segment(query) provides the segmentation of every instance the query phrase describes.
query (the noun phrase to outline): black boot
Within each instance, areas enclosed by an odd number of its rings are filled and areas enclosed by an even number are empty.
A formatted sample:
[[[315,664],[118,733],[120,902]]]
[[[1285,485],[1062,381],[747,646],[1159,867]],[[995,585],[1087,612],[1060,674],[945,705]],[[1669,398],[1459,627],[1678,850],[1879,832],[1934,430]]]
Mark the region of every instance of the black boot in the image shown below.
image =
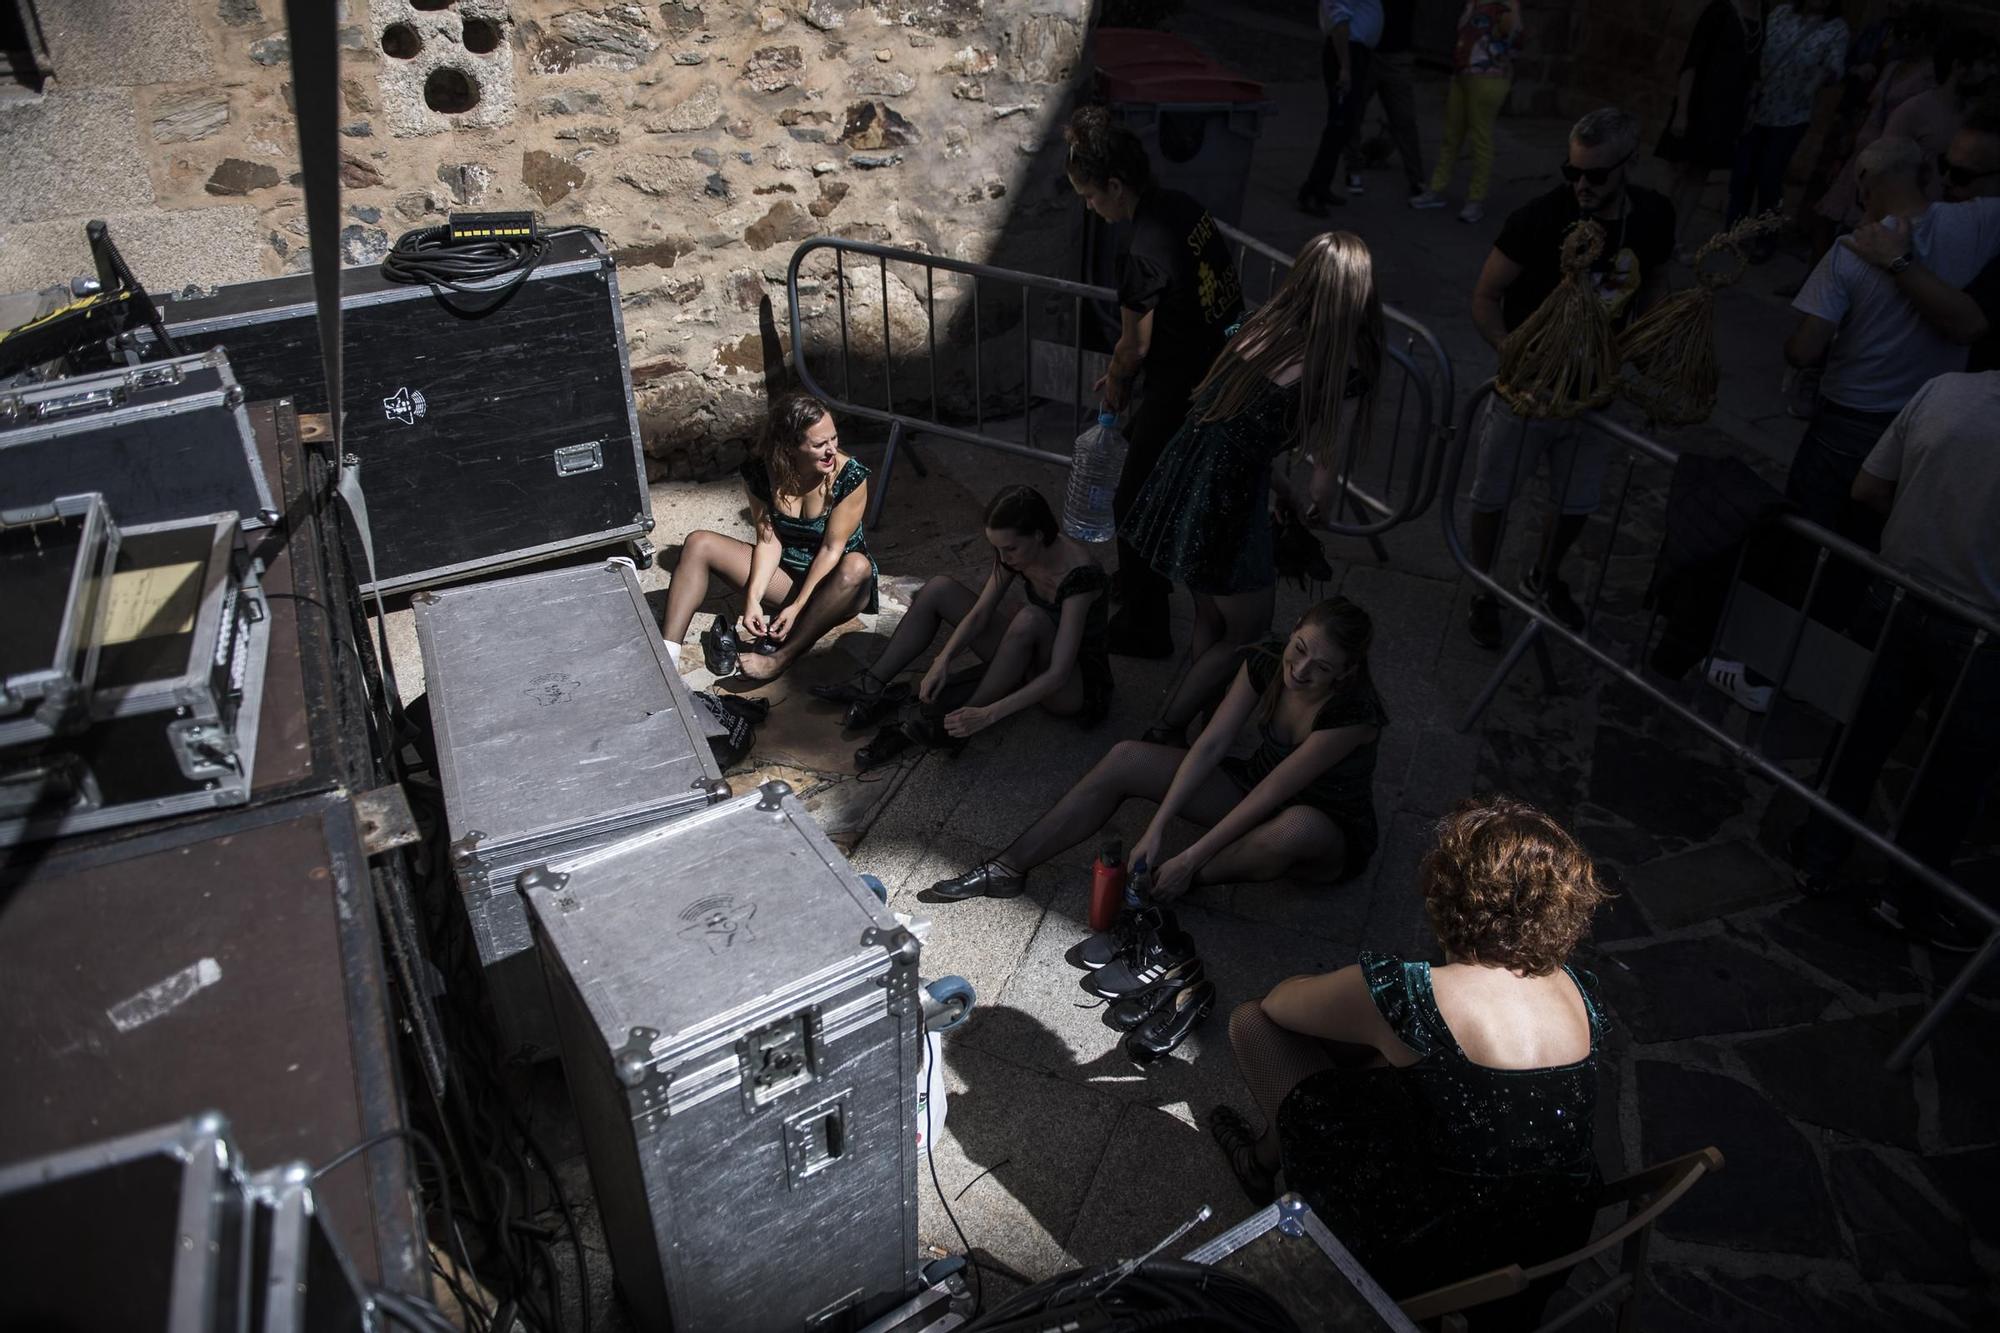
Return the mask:
[[[1205,980],[1174,993],[1173,997],[1148,1017],[1126,1037],[1124,1044],[1127,1055],[1136,1063],[1143,1065],[1152,1063],[1169,1055],[1213,1009],[1216,1002],[1216,987]]]

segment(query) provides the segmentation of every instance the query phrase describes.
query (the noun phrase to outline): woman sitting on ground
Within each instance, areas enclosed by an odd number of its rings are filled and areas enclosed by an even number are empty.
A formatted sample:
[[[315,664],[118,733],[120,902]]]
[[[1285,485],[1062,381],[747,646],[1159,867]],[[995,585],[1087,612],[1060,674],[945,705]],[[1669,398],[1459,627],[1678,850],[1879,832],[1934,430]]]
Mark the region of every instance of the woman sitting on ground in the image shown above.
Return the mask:
[[[1601,1018],[1589,977],[1566,964],[1604,895],[1587,854],[1555,820],[1521,801],[1498,797],[1465,803],[1438,824],[1437,841],[1417,872],[1427,914],[1447,961],[1441,965],[1363,952],[1359,963],[1326,975],[1294,977],[1232,1013],[1229,1032],[1236,1062],[1267,1126],[1261,1138],[1227,1105],[1212,1112],[1211,1127],[1252,1201],[1269,1202],[1280,1165],[1286,1188],[1302,1195],[1391,1294],[1402,1298],[1509,1263],[1529,1265],[1564,1254],[1587,1239],[1597,1176],[1592,1140]]]
[[[1187,669],[1146,738],[1180,746],[1190,721],[1223,694],[1242,648],[1268,636],[1276,599],[1275,518],[1289,517],[1294,506],[1288,481],[1273,471],[1273,461],[1298,445],[1313,465],[1308,519],[1331,508],[1337,489],[1342,439],[1368,440],[1384,342],[1382,311],[1367,244],[1351,233],[1329,231],[1308,241],[1279,290],[1240,325],[1194,393],[1194,405],[1120,525],[1120,537],[1159,574],[1190,588],[1196,608]]]
[[[853,729],[872,725],[907,697],[907,689],[890,683],[931,645],[941,625],[955,626],[917,687],[917,699],[931,713],[942,707],[949,665],[955,655],[969,648],[987,667],[965,705],[942,713],[942,732],[959,742],[1033,705],[1089,726],[1101,721],[1108,710],[1113,682],[1107,645],[1108,577],[1088,546],[1062,535],[1047,500],[1031,486],[1013,485],[995,495],[984,514],[984,537],[995,553],[992,568],[978,594],[951,576],[935,576],[922,587],[877,662],[841,684],[814,688],[816,696],[849,705],[842,726]],[[886,761],[913,742],[903,729],[889,728],[859,755],[863,769]],[[1002,622],[996,612],[1017,579],[1028,603]]]
[[[838,430],[827,406],[812,395],[791,392],[772,405],[764,437],[741,469],[755,533],[755,544],[706,529],[689,533],[669,587],[662,633],[669,644],[678,645],[707,595],[711,573],[744,589],[743,611],[732,626],[725,612],[701,636],[706,665],[718,678],[739,674],[755,682],[777,677],[829,631],[852,617],[877,610],[876,568],[863,538],[869,469],[840,450]]]
[[[1366,865],[1378,842],[1372,788],[1379,730],[1386,722],[1367,668],[1373,626],[1365,610],[1340,596],[1309,608],[1289,637],[1246,648],[1229,691],[1190,750],[1146,741],[1122,741],[1050,810],[999,855],[931,889],[939,900],[1015,896],[1024,889],[1028,871],[1101,829],[1128,797],[1157,801],[1160,807],[1128,858],[1133,870],[1149,869],[1153,898],[1170,901],[1196,885],[1298,878],[1331,883],[1351,878]],[[1208,831],[1183,853],[1163,858],[1164,834],[1177,816],[1207,826]],[[1246,759],[1226,757],[1238,733],[1255,718],[1258,746]]]

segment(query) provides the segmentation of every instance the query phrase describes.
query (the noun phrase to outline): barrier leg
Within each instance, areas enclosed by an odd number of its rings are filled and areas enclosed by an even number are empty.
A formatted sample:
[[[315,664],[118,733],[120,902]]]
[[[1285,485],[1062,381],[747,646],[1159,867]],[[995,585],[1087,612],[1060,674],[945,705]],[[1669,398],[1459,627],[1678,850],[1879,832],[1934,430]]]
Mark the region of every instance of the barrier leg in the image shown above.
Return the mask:
[[[1901,1071],[1927,1041],[1941,1021],[2000,952],[2000,929],[1990,930],[1983,946],[1969,960],[1889,1058],[1886,1066],[1893,1071]]]
[[[1547,666],[1546,646],[1541,643],[1541,626],[1539,621],[1530,619],[1485,684],[1469,709],[1456,725],[1456,730],[1462,733],[1470,730],[1492,701],[1522,657],[1532,644],[1540,649],[1546,672],[1553,670]]]
[[[868,528],[878,530],[882,527],[881,515],[892,484],[894,468],[904,429],[900,420],[891,423],[880,470],[876,475],[865,523]],[[922,467],[918,464],[919,476],[926,475]]]

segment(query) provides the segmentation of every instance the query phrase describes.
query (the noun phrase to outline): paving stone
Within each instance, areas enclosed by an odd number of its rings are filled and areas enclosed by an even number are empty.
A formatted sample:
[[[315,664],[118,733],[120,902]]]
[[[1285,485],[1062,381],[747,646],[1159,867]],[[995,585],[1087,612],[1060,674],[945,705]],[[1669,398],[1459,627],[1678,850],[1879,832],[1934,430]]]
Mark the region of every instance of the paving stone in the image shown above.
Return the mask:
[[[1651,927],[1628,891],[1623,876],[1616,864],[1600,860],[1595,863],[1599,878],[1608,896],[1593,915],[1589,939],[1598,944],[1617,943],[1647,938],[1652,935]]]
[[[1491,728],[1484,731],[1476,788],[1477,792],[1504,793],[1532,803],[1566,823],[1585,794],[1588,777],[1587,756],[1578,755],[1574,746]]]
[[[1911,947],[1906,940],[1865,923],[1852,900],[1844,898],[1819,900],[1800,899],[1774,914],[1760,919],[1754,928],[1763,937],[1830,976],[1869,996],[1916,994],[1922,986],[1910,962]]]
[[[1478,761],[1483,742],[1477,734],[1463,734],[1444,727],[1425,726],[1418,735],[1408,773],[1397,802],[1397,810],[1432,819],[1442,816],[1476,788]]]
[[[929,919],[932,924],[920,964],[927,979],[956,973],[972,983],[981,1003],[997,1003],[1040,925],[1054,891],[1050,877],[1031,878],[1029,892],[1012,899],[979,898],[958,903],[926,903],[918,897],[936,881],[959,873],[980,859],[982,851],[962,839],[942,838],[925,842],[915,860],[891,882],[890,905],[898,911]]]
[[[1662,856],[1662,842],[1651,833],[1621,820],[1615,823],[1603,822],[1604,818],[1618,818],[1587,804],[1578,807],[1572,831],[1600,865],[1606,862],[1627,867],[1645,863]]]
[[[8,170],[0,170],[0,224],[4,224],[4,238],[0,238],[0,290],[36,289],[72,275],[94,272],[84,233],[84,215],[104,217],[123,257],[150,291],[177,291],[188,285],[212,286],[260,277],[266,234],[254,205],[227,205],[161,212],[104,213],[89,205],[80,205],[77,217],[53,221],[12,223],[5,221],[13,186]],[[0,163],[11,165],[4,128],[5,115],[0,113]]]
[[[1370,565],[1356,565],[1345,572],[1340,591],[1369,611],[1375,630],[1370,669],[1392,723],[1424,714],[1430,693],[1428,678],[1455,597],[1453,585],[1400,570]]]
[[[1369,913],[1359,943],[1371,951],[1401,954],[1413,958],[1439,958],[1439,947],[1427,918],[1418,884],[1418,864],[1435,843],[1432,819],[1398,813],[1386,829],[1369,884]]]
[[[1040,1069],[1132,1101],[1165,1109],[1191,1123],[1219,1101],[1241,1101],[1242,1086],[1227,1045],[1227,1015],[1237,1003],[1264,995],[1280,980],[1302,973],[1327,971],[1354,961],[1331,944],[1301,934],[1276,934],[1266,926],[1186,904],[1176,908],[1181,924],[1193,937],[1218,996],[1214,1011],[1170,1058],[1141,1070],[1123,1054],[1121,1034],[1104,1022],[1104,1005],[1081,987],[1082,972],[1066,963],[1065,952],[1089,934],[1084,921],[1086,899],[1081,885],[1061,889],[996,1005],[979,1009],[960,1031],[959,1041],[1027,1067]]]
[[[1128,1106],[1113,1130],[1065,1248],[1082,1265],[1129,1258],[1170,1235],[1207,1204],[1214,1213],[1169,1251],[1176,1256],[1215,1237],[1255,1211],[1234,1177],[1223,1154],[1204,1128],[1146,1106]]]
[[[1788,877],[1773,867],[1753,846],[1736,838],[1630,866],[1624,879],[1646,916],[1660,931],[1671,931],[1793,896]]]
[[[203,80],[211,75],[210,43],[201,30],[187,0],[63,0],[58,4],[37,6],[42,33],[47,42],[51,63],[66,89]],[[135,51],[135,39],[143,45]]]
[[[1338,885],[1296,883],[1287,881],[1229,886],[1225,910],[1239,917],[1286,930],[1310,934],[1357,952],[1367,941],[1365,926],[1373,906],[1365,874],[1359,881]]]
[[[1733,1333],[1743,1330],[1812,1330],[1816,1333],[1875,1333],[1900,1326],[1889,1322],[1868,1292],[1857,1290],[1830,1290],[1821,1281],[1761,1276],[1741,1277],[1710,1270],[1689,1269],[1655,1262],[1651,1273],[1656,1289],[1641,1297],[1639,1326],[1651,1333]]]
[[[1754,1088],[1720,1074],[1662,1061],[1638,1061],[1635,1088],[1644,1161],[1655,1165],[1707,1145],[1721,1149],[1725,1170],[1689,1191],[1660,1223],[1661,1232],[1680,1240],[1737,1249],[1838,1258],[1841,1253],[1826,1187],[1811,1149],[1803,1135]]]
[[[1617,958],[1629,969],[1612,967],[1603,977],[1607,1000],[1637,1041],[1650,1043],[1780,1028],[1813,1021],[1834,1001],[1830,993],[1726,936],[1706,936],[1698,939],[1672,940],[1618,951]]]
[[[1963,1284],[1978,1277],[1964,1230],[1909,1178],[1919,1173],[1912,1158],[1901,1164],[1879,1150],[1857,1146],[1835,1148],[1829,1155],[1828,1183],[1849,1229],[1861,1272],[1872,1280],[1899,1280],[1928,1283]]]
[[[1961,1000],[1932,1038],[1931,1051],[1939,1086],[1939,1130],[1944,1143],[1953,1147],[1985,1146],[2000,1139],[2000,1017],[1977,1003]]]
[[[1599,805],[1650,831],[1694,839],[1710,838],[1726,821],[1741,813],[1747,804],[1743,778],[1685,745],[1678,747],[1612,727],[1599,727],[1591,760],[1590,799]]]
[[[1923,1170],[1935,1189],[1950,1201],[1966,1229],[1988,1247],[2000,1245],[2000,1210],[1993,1207],[1993,1201],[2000,1196],[2000,1148],[1989,1147],[1925,1158],[1922,1162]]]
[[[960,1038],[947,1039],[944,1049],[949,1096],[947,1122],[932,1155],[939,1183],[971,1245],[1034,1280],[1068,1265],[1064,1241],[1070,1235],[1099,1160],[1124,1107],[1120,1101],[1095,1090],[988,1055]],[[928,1181],[928,1165],[918,1207],[921,1242],[961,1253],[955,1232]]]
[[[1909,1010],[1820,1023],[1744,1042],[1736,1050],[1773,1104],[1801,1121],[1846,1133],[1866,1140],[1914,1150],[1918,1149],[1916,1103],[1909,1074],[1886,1071],[1882,1063],[1916,1020],[1917,1010]]]

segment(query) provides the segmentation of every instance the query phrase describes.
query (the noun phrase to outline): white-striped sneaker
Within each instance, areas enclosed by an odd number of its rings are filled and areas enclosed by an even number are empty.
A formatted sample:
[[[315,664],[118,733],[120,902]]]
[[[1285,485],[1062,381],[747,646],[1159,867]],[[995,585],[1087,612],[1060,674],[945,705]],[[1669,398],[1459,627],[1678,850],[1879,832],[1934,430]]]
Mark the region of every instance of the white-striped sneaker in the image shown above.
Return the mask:
[[[1426,188],[1411,193],[1408,198],[1409,207],[1416,210],[1428,210],[1444,208],[1447,204],[1447,199]]]
[[[1760,714],[1768,712],[1774,691],[1772,687],[1753,685],[1748,681],[1743,663],[1724,659],[1711,658],[1705,664],[1705,679],[1711,687],[1728,696],[1747,711]]]

